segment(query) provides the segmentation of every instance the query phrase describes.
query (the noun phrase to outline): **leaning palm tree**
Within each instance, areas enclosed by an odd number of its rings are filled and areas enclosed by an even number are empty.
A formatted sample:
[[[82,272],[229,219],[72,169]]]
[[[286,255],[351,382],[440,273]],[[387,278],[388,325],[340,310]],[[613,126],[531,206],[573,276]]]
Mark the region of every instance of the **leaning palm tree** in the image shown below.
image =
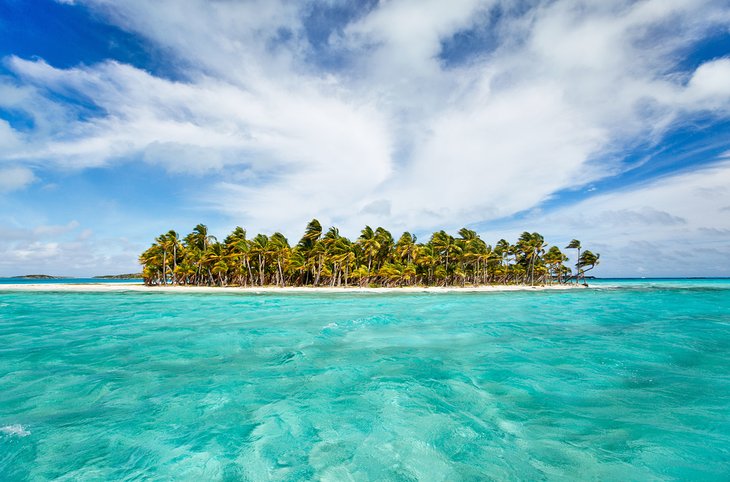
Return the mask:
[[[570,243],[564,248],[567,249],[577,249],[576,266],[576,273],[580,271],[578,268],[578,263],[580,259],[581,251],[581,243],[580,241],[576,239],[572,239]],[[577,274],[576,275],[576,285],[578,282],[578,274]]]
[[[547,252],[544,257],[544,261],[547,265],[549,270],[548,274],[550,275],[551,281],[556,279],[558,283],[562,283],[563,267],[563,263],[568,259],[560,250],[557,246],[552,246]]]
[[[140,255],[139,260],[140,263],[143,267],[143,277],[145,284],[151,285],[155,285],[161,282],[160,276],[163,272],[163,267],[164,263],[163,258],[163,253],[160,244],[154,243]]]
[[[361,232],[361,234],[357,241],[367,259],[367,270],[369,276],[372,268],[373,261],[380,249],[380,244],[375,233],[370,226],[366,226]]]
[[[395,242],[390,232],[384,228],[378,227],[375,232],[375,237],[380,247],[379,248],[376,259],[376,268],[378,268],[389,261],[395,248]]]
[[[200,284],[204,278],[208,284],[212,279],[212,275],[206,261],[206,256],[209,246],[216,241],[215,237],[209,234],[207,225],[199,224],[195,226],[192,232],[185,237],[184,244],[191,261],[196,267],[196,273],[195,277]],[[206,272],[208,276],[205,276]]]
[[[259,279],[259,285],[261,286],[265,285],[266,262],[270,253],[269,240],[268,236],[259,233],[251,242],[251,255],[257,258],[258,263],[257,263]]]
[[[207,226],[203,224],[197,224],[194,229],[192,233],[188,235],[188,238],[200,249],[204,251],[208,248],[208,246],[216,240],[215,236],[209,235]]]
[[[284,235],[276,231],[269,239],[269,248],[272,258],[276,260],[278,284],[283,287],[285,277],[284,268],[290,257],[291,251],[288,241]]]
[[[546,245],[544,242],[544,238],[540,234],[535,232],[531,233],[527,232],[523,232],[517,244],[517,247],[521,255],[522,261],[525,268],[525,272],[526,276],[529,275],[531,285],[534,285],[534,279],[535,267],[540,261],[540,257],[544,252]]]
[[[429,285],[433,284],[434,274],[435,269],[438,263],[437,256],[433,246],[430,242],[420,247],[419,251],[419,255],[415,263],[418,269],[421,273],[421,279],[425,281],[425,284]]]
[[[509,258],[514,252],[514,248],[508,241],[504,239],[500,239],[495,246],[494,250],[495,258],[499,260],[499,270],[502,278],[502,282],[507,283],[508,276],[508,272]]]
[[[246,238],[247,234],[245,229],[238,226],[224,239],[225,251],[233,266],[233,275],[239,285],[247,285],[249,280],[253,278],[249,261],[250,243]]]
[[[583,280],[583,284],[587,286],[587,284],[585,281],[585,272],[592,270],[595,266],[599,264],[600,254],[596,253],[596,255],[589,250],[585,250],[578,261],[577,266],[579,273]]]
[[[322,271],[317,269],[318,265],[321,269],[321,259],[317,259],[318,255],[318,248],[320,239],[322,232],[322,227],[320,222],[315,218],[310,221],[307,225],[303,236],[297,245],[297,249],[302,253],[306,260],[306,264],[308,268],[305,272],[304,284],[308,284],[310,273],[315,277],[315,285],[318,281],[318,273]]]
[[[433,246],[434,254],[436,255],[439,266],[443,266],[443,270],[438,270],[438,277],[442,279],[445,285],[448,284],[448,278],[450,271],[450,261],[453,266],[454,254],[456,250],[455,240],[452,236],[441,230],[433,234],[429,242]]]

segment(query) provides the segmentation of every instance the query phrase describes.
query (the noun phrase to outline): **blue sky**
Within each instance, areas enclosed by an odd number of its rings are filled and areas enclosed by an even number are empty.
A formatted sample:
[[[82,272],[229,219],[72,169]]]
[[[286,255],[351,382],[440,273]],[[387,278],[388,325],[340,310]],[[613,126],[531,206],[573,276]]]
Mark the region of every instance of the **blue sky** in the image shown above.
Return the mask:
[[[397,234],[407,229],[425,239],[433,229],[473,227],[490,243],[536,229],[560,247],[576,236],[601,255],[600,276],[730,276],[730,9],[724,1],[687,0],[510,2],[505,0],[279,1],[206,2],[202,1],[0,0],[0,277],[36,272],[63,275],[92,275],[137,271],[136,256],[160,233],[172,228],[184,233],[201,221],[222,238],[237,224],[255,232],[280,230],[296,242],[309,218],[316,217],[355,238],[364,224],[382,225]]]

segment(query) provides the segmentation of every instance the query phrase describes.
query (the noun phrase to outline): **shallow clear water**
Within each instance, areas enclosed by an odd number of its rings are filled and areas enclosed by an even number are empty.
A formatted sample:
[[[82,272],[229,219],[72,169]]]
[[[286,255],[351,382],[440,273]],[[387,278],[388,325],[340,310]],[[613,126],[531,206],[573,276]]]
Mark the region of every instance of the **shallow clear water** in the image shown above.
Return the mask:
[[[523,480],[726,480],[730,470],[730,286],[693,284],[689,286],[639,286],[562,292],[415,294],[213,294],[0,292],[0,480],[97,480],[174,479],[183,480]]]
[[[13,278],[4,278],[0,277],[0,285],[11,284],[87,284],[91,283],[96,284],[117,283],[142,283],[143,279],[117,279],[95,278]]]

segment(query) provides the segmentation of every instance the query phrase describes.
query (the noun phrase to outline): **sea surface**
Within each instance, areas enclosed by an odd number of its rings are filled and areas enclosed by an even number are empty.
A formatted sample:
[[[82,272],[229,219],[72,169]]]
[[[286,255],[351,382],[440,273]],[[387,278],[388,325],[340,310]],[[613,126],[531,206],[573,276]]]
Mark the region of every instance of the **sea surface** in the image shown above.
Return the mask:
[[[0,480],[401,480],[448,481],[471,480],[727,480],[730,475],[730,280],[600,280],[598,289],[542,292],[383,294],[245,294],[20,292],[0,290]]]
[[[0,285],[15,284],[87,284],[91,283],[95,284],[104,283],[142,283],[143,279],[119,279],[97,278],[4,278],[0,277]]]

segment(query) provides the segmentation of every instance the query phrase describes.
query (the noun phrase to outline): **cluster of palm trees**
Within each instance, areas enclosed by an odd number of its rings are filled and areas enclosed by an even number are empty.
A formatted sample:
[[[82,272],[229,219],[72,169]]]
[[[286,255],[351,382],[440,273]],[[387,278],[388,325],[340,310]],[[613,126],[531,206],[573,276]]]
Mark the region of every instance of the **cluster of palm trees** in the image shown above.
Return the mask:
[[[514,245],[501,238],[493,247],[482,240],[476,232],[463,227],[455,238],[443,230],[433,233],[427,243],[419,243],[413,234],[405,232],[397,240],[384,228],[366,226],[355,242],[341,235],[335,226],[324,232],[319,221],[313,218],[297,245],[291,246],[285,236],[278,232],[268,236],[260,233],[250,239],[243,228],[237,227],[221,242],[209,234],[207,226],[199,224],[183,239],[173,230],[158,236],[152,245],[140,257],[145,283],[152,285],[178,284],[182,285],[295,286],[456,286],[498,284],[533,284],[585,282],[585,273],[598,265],[599,255],[587,250],[582,251],[579,240],[573,240],[565,249],[577,249],[578,254],[575,272],[565,265],[568,258],[556,245],[549,248],[540,234],[524,232]]]

